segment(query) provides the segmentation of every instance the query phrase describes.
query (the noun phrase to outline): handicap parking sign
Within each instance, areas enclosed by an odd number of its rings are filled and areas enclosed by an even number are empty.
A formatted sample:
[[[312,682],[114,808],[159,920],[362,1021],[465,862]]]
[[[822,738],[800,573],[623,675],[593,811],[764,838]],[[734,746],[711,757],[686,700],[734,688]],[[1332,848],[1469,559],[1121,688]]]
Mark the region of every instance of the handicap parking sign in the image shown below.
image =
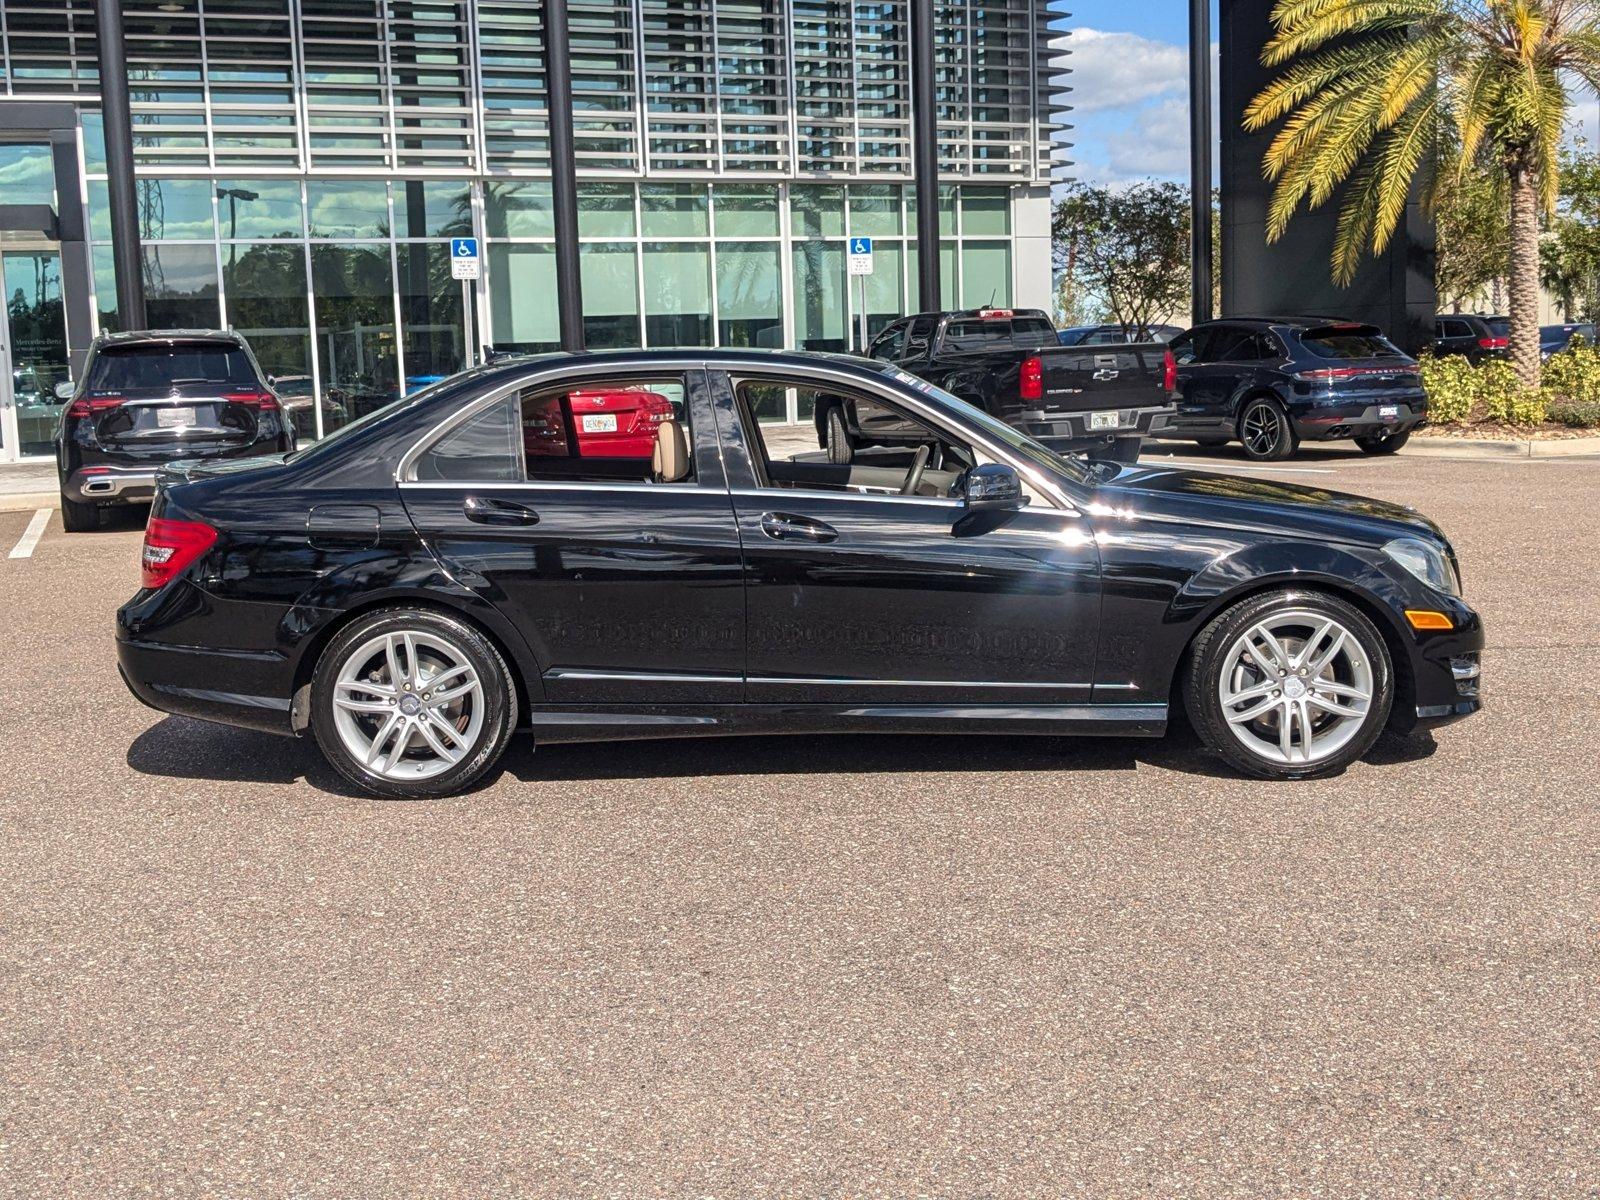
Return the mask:
[[[452,278],[460,280],[475,280],[479,278],[480,262],[478,244],[478,239],[473,237],[452,238],[450,243]]]
[[[850,275],[871,275],[873,271],[873,246],[871,237],[852,237],[849,241],[848,265]]]

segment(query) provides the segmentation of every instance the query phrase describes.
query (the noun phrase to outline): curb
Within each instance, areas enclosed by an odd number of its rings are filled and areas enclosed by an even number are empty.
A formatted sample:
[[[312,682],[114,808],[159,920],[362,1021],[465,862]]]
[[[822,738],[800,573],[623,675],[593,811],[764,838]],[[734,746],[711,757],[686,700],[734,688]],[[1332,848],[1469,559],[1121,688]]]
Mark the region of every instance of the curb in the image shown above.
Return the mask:
[[[1400,452],[1401,457],[1414,455],[1461,458],[1545,458],[1600,457],[1600,437],[1586,437],[1566,439],[1501,441],[1436,437],[1413,437]]]
[[[59,507],[59,491],[35,493],[0,493],[0,513],[31,511],[46,508],[53,509]]]

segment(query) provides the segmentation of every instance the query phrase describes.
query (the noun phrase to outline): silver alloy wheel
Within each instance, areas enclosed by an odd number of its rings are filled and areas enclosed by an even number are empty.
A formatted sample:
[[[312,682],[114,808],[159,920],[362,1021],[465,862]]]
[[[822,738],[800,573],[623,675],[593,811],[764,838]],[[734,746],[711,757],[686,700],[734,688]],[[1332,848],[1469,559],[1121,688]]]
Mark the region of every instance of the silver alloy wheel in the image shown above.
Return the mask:
[[[1334,618],[1312,610],[1296,609],[1275,613],[1252,625],[1233,642],[1224,659],[1218,687],[1223,717],[1234,737],[1252,753],[1269,761],[1290,765],[1313,764],[1330,758],[1356,737],[1366,722],[1373,702],[1374,674],[1370,656],[1354,634]]]
[[[447,639],[423,630],[404,630],[377,635],[354,649],[340,666],[332,697],[335,726],[345,750],[368,771],[385,778],[406,781],[431,778],[456,766],[476,747],[485,717],[485,690],[466,653]]]
[[[1252,454],[1267,456],[1275,449],[1283,435],[1283,419],[1278,409],[1270,403],[1258,401],[1246,410],[1242,430],[1242,440]]]

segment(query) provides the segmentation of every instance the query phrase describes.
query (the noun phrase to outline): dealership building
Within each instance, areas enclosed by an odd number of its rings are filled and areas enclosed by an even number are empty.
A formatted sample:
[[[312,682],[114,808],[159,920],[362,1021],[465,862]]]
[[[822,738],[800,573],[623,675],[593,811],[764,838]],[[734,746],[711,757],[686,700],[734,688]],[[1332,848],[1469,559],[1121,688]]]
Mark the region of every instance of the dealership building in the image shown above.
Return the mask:
[[[484,348],[530,351],[558,348],[557,237],[542,4],[525,0],[122,0],[141,271],[149,327],[233,327],[246,335],[282,390],[306,394],[305,433],[314,436],[388,399],[471,364]],[[570,0],[568,15],[582,333],[588,348],[697,345],[850,348],[864,299],[847,272],[849,238],[871,237],[874,264],[863,293],[871,330],[919,305],[913,102],[914,0]],[[0,256],[6,299],[3,460],[49,453],[51,392],[97,331],[119,329],[105,121],[100,110],[94,0],[0,0]],[[1048,0],[940,0],[932,6],[941,303],[1050,304],[1049,191],[1053,137],[1061,118]],[[479,238],[481,271],[475,282],[452,279],[450,239]]]

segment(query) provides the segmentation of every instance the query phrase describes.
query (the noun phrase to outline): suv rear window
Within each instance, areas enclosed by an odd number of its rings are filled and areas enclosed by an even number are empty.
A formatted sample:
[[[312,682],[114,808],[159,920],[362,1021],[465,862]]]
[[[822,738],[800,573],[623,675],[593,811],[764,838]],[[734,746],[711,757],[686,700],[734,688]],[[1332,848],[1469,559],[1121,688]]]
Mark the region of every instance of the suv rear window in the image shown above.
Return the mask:
[[[1509,337],[1510,329],[1509,318],[1493,317],[1484,319],[1483,323],[1491,337]]]
[[[1301,340],[1303,345],[1314,354],[1327,359],[1354,359],[1392,357],[1400,356],[1398,350],[1381,336],[1358,333],[1346,334],[1327,334],[1315,337],[1303,336]]]
[[[99,393],[124,392],[152,389],[165,389],[175,384],[209,384],[250,389],[261,388],[261,382],[247,354],[241,347],[224,343],[197,343],[170,345],[151,343],[103,348],[96,355],[93,369],[86,382],[86,390]]]

